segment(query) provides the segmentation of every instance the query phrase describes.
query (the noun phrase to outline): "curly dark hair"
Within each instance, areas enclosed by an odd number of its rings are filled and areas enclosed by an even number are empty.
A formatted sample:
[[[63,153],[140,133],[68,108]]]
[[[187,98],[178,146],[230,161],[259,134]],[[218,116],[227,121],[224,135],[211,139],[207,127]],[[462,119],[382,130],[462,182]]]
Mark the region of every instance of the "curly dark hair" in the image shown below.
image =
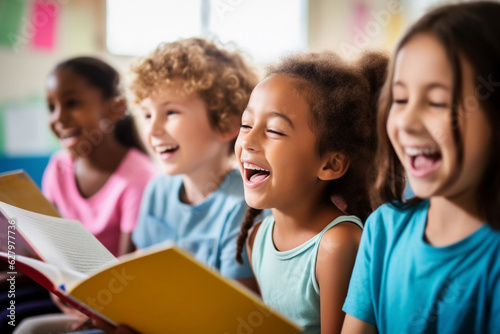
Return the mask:
[[[454,172],[457,176],[461,169],[463,157],[463,142],[459,126],[452,126],[459,123],[459,108],[463,103],[464,96],[461,90],[462,85],[461,56],[469,62],[474,72],[474,87],[482,87],[481,79],[488,78],[493,82],[500,82],[500,45],[497,40],[500,35],[500,4],[495,2],[480,1],[468,3],[452,4],[438,7],[425,15],[408,29],[395,48],[395,56],[415,35],[424,33],[432,35],[439,41],[446,51],[449,62],[453,72],[453,81],[451,117],[451,126],[457,154],[457,164]],[[376,187],[382,201],[389,202],[398,207],[416,204],[422,200],[417,197],[405,202],[402,196],[406,181],[403,167],[390,143],[386,129],[387,120],[392,103],[392,85],[395,64],[393,59],[390,64],[387,79],[381,93],[377,126],[378,130],[379,146],[377,154],[377,163],[380,167]],[[500,156],[493,153],[477,191],[477,208],[486,215],[489,226],[500,229]],[[494,89],[484,98],[479,98],[479,102],[494,130],[492,140],[492,152],[498,152],[500,148],[500,132],[495,130],[500,128],[500,90]]]
[[[280,74],[294,78],[296,91],[309,104],[311,112],[311,128],[317,137],[315,150],[321,158],[327,153],[338,152],[344,154],[350,163],[347,172],[340,178],[329,182],[327,196],[339,196],[347,205],[346,211],[365,220],[377,204],[373,196],[373,188],[376,176],[376,171],[374,161],[377,141],[375,128],[378,93],[384,81],[388,60],[387,55],[379,52],[366,52],[353,64],[348,63],[332,52],[322,52],[320,53],[306,53],[293,55],[283,59],[280,63],[269,68],[267,75]],[[237,259],[241,264],[241,254],[248,232],[260,210],[249,209],[241,226],[237,249]]]
[[[185,94],[195,95],[203,99],[206,104],[210,123],[212,128],[223,133],[229,130],[235,118],[240,118],[247,103],[252,90],[258,82],[258,77],[254,69],[250,67],[239,51],[228,51],[228,47],[224,48],[215,42],[199,38],[190,38],[173,42],[160,44],[150,55],[140,59],[132,66],[131,71],[134,77],[130,87],[134,97],[134,102],[137,104],[155,92],[169,86],[177,80],[181,80]],[[234,141],[231,146],[231,152],[233,152]]]

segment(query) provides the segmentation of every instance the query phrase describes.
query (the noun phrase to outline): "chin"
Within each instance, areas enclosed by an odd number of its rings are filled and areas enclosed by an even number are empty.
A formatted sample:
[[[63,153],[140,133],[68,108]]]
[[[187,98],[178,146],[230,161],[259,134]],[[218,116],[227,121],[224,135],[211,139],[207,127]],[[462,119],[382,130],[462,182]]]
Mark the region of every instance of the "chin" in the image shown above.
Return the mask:
[[[265,205],[265,203],[261,200],[255,198],[246,194],[245,195],[245,200],[248,206],[255,209],[259,209],[261,210],[269,208],[269,206]]]

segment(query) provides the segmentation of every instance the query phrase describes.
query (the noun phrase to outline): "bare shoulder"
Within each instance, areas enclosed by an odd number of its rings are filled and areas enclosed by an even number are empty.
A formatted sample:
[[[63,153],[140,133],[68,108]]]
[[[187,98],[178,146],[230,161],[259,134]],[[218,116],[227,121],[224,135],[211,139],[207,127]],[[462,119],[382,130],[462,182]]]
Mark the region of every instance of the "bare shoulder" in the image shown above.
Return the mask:
[[[318,258],[343,256],[350,255],[356,255],[362,233],[362,229],[357,225],[351,222],[346,221],[338,224],[332,228],[325,232],[320,242],[318,253]]]

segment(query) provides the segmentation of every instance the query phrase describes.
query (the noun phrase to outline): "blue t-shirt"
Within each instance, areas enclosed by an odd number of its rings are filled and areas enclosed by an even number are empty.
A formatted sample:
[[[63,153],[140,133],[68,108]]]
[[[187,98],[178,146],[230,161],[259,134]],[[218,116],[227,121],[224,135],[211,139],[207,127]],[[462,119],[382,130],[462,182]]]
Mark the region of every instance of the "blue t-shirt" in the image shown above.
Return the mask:
[[[500,333],[500,232],[492,229],[486,224],[469,236],[454,244],[443,247],[434,247],[425,242],[424,237],[429,202],[428,200],[404,209],[399,209],[387,204],[376,210],[367,220],[361,241],[345,304],[343,310],[350,315],[375,325],[380,333],[394,333],[398,334],[411,333]]]
[[[233,170],[226,177],[219,186],[219,188],[208,196],[205,201],[197,205],[192,205],[181,202],[180,196],[183,185],[182,175],[173,176],[163,175],[152,180],[146,188],[141,205],[138,223],[133,233],[132,238],[135,245],[140,248],[144,248],[166,241],[173,241],[182,248],[191,252],[196,259],[218,270],[224,276],[232,278],[243,278],[254,277],[245,252],[243,256],[245,264],[241,265],[235,261],[236,247],[236,241],[247,206],[244,199],[243,183],[239,171]]]

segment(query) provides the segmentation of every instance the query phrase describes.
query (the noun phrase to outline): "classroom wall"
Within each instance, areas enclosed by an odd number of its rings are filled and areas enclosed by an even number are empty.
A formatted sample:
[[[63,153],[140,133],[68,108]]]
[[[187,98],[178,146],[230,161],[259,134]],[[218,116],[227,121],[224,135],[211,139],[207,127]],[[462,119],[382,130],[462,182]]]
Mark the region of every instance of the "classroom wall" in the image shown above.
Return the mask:
[[[81,55],[91,55],[98,56],[114,65],[121,73],[125,75],[133,58],[112,55],[105,50],[105,21],[106,9],[105,0],[0,0],[0,24],[7,13],[2,11],[7,2],[16,2],[24,5],[20,28],[17,34],[18,42],[14,45],[5,45],[5,37],[0,45],[0,172],[24,167],[38,184],[50,154],[59,148],[57,142],[52,136],[46,124],[46,107],[43,87],[47,75],[56,63],[66,58]],[[364,0],[352,1],[330,0],[310,0],[308,7],[309,28],[308,35],[308,49],[317,51],[327,49],[336,50],[346,57],[354,57],[358,51],[366,47],[390,48],[399,32],[410,20],[412,9],[410,1],[388,0]],[[33,24],[42,24],[33,21],[33,12],[36,2],[45,2],[55,3],[56,11],[52,13],[50,21],[45,22],[47,26],[54,23],[54,45],[49,47],[35,44],[31,35]],[[400,12],[393,10],[399,6]]]

